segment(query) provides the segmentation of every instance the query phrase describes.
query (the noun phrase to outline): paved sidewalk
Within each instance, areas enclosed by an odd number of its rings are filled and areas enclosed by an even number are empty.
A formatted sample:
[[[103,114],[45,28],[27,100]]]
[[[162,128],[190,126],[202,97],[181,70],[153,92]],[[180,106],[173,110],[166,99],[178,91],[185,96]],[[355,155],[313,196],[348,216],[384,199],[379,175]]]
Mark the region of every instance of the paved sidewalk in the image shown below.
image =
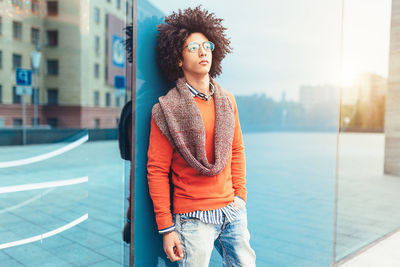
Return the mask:
[[[382,266],[387,267],[396,267],[400,266],[400,256],[399,252],[400,242],[400,230],[392,235],[386,238],[375,244],[353,258],[342,264],[338,265],[338,267],[378,267]]]
[[[392,232],[400,227],[400,215],[399,211],[400,201],[400,177],[396,176],[383,174],[384,150],[384,134],[370,134],[346,133],[340,135],[339,146],[339,181],[338,204],[336,248],[336,260],[338,261],[391,232]]]
[[[80,177],[88,176],[88,182],[55,188],[0,194],[0,245],[6,243],[24,239],[43,234],[63,226],[87,214],[89,219],[67,230],[39,241],[0,250],[0,266],[123,266],[127,262],[128,250],[122,241],[121,232],[124,222],[125,199],[123,178],[124,164],[120,157],[116,141],[86,142],[77,148],[55,157],[44,161],[17,167],[0,169],[0,186],[6,186],[65,180]],[[21,147],[0,147],[1,161],[11,160],[28,157],[50,151],[60,147],[66,144],[53,144],[49,145],[36,145]]]
[[[0,250],[0,266],[122,266],[127,263],[128,250],[121,240],[121,230],[123,226],[126,188],[122,178],[127,167],[120,158],[116,141],[88,142],[62,155],[42,162],[14,168],[0,169],[0,187],[59,180],[88,176],[90,182],[81,184],[49,189],[0,194],[0,245],[51,231],[87,214],[89,219],[57,235],[32,243]],[[247,163],[248,202],[247,206],[252,245],[257,255],[257,265],[269,267],[291,266],[324,267],[330,265],[332,253],[334,188],[336,149],[336,135],[331,133],[262,133],[245,135]],[[398,210],[400,203],[400,177],[382,175],[383,157],[383,134],[342,134],[340,141],[339,184],[339,202],[336,252],[338,261],[399,227],[400,217]],[[53,150],[59,145],[19,147],[0,147],[0,161],[12,160]],[[221,258],[214,253],[210,266],[220,266]],[[395,241],[389,241],[390,247]]]

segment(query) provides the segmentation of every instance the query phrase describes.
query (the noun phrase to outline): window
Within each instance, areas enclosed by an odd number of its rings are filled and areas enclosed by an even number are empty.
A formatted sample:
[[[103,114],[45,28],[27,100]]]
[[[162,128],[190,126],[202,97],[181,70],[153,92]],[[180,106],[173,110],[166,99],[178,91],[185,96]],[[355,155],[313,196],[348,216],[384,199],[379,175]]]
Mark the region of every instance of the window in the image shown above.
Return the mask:
[[[107,82],[107,77],[108,69],[107,64],[104,69],[104,73],[105,73],[104,77]]]
[[[17,68],[21,68],[22,64],[22,55],[17,54],[13,54],[12,59],[13,59],[13,63],[12,67],[14,71]]]
[[[100,106],[100,93],[99,91],[95,91],[94,94],[94,104],[96,107]]]
[[[47,92],[47,104],[50,105],[58,105],[58,89],[52,88],[53,89],[48,89]]]
[[[47,120],[47,124],[52,128],[56,128],[58,126],[58,122],[57,118],[48,118]]]
[[[105,38],[105,50],[107,54],[108,48],[108,38]]]
[[[34,119],[36,118],[32,118],[31,122],[32,124],[33,125],[39,125],[39,118]],[[36,124],[35,123],[36,120]]]
[[[2,69],[2,51],[0,51],[0,69]]]
[[[100,95],[99,91],[95,91],[94,94],[94,104],[95,106],[99,106],[100,100]]]
[[[57,46],[58,44],[58,31],[56,30],[48,30],[47,33],[47,45],[50,46]]]
[[[39,0],[32,0],[31,5],[31,10],[32,14],[38,15],[39,13],[39,8],[40,8],[39,4]]]
[[[121,8],[121,0],[116,0],[116,4],[118,10],[119,9]]]
[[[95,123],[95,127],[96,129],[100,128],[100,119],[96,118],[94,121]]]
[[[129,10],[130,12],[129,8],[129,4],[127,0],[126,2],[126,16],[129,17]]]
[[[94,8],[94,19],[97,25],[98,24],[100,23],[100,9],[98,8]]]
[[[2,86],[0,83],[0,103],[4,102],[2,100]]]
[[[40,42],[40,30],[36,28],[31,28],[31,40],[32,44],[33,44],[37,47],[39,46]]]
[[[21,22],[13,21],[13,38],[16,40],[22,40],[22,24]]]
[[[59,64],[58,60],[47,60],[47,75],[58,75],[59,71]]]
[[[99,72],[100,67],[99,64],[95,64],[94,67],[94,74],[95,78],[99,78],[100,75]]]
[[[16,86],[13,86],[13,104],[21,104],[21,96],[19,95],[17,95],[16,90]]]
[[[96,56],[99,56],[100,54],[100,37],[98,36],[93,37],[95,38],[94,41],[94,48]]]
[[[22,0],[12,0],[12,6],[13,4],[14,8],[18,8],[18,9],[22,8]]]
[[[56,1],[47,1],[47,15],[50,16],[57,16],[58,14],[58,2]]]
[[[116,97],[115,98],[116,102],[116,106],[118,107],[122,106],[121,105],[120,97],[118,96]]]
[[[22,126],[22,119],[16,118],[14,118],[13,121],[13,126]]]
[[[105,96],[106,98],[106,105],[107,107],[111,106],[111,95],[108,91]]]

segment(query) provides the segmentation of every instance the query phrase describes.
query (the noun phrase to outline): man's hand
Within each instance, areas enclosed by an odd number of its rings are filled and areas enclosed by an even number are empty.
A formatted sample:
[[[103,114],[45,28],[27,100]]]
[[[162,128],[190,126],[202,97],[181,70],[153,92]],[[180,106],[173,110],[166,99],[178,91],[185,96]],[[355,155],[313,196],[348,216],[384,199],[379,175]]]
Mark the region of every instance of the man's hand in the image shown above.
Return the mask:
[[[240,208],[242,208],[246,206],[246,205],[245,201],[238,197],[234,197],[234,209],[237,210]]]
[[[178,234],[174,231],[170,231],[172,232],[165,233],[163,236],[163,244],[164,250],[167,256],[170,260],[172,262],[178,261],[182,259],[183,257],[183,252]]]

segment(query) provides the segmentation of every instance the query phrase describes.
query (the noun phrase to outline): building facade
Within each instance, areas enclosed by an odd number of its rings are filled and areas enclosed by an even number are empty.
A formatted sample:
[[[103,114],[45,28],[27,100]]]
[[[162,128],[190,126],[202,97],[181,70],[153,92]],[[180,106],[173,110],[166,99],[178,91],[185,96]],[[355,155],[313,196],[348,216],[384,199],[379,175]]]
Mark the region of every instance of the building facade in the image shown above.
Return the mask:
[[[388,174],[400,175],[400,63],[400,34],[399,36],[400,28],[400,0],[392,0],[392,7],[391,23],[390,44],[389,73],[388,84],[388,88],[386,102],[385,127],[385,153],[384,172]]]
[[[26,102],[26,110],[25,125],[30,126],[34,124],[35,110],[34,104],[37,103],[37,119],[38,125],[49,125],[53,127],[68,128],[116,128],[120,108],[129,97],[123,93],[127,90],[116,90],[114,84],[114,76],[126,77],[126,73],[130,73],[130,66],[126,61],[123,41],[125,37],[123,28],[126,24],[126,18],[130,16],[132,11],[127,1],[115,1],[105,0],[93,1],[87,0],[51,1],[29,0],[31,1],[0,1],[0,127],[10,127],[22,125],[22,103]],[[35,51],[40,52],[40,65],[37,72],[33,72],[32,95],[17,95],[16,74],[15,68],[32,69],[31,53]]]

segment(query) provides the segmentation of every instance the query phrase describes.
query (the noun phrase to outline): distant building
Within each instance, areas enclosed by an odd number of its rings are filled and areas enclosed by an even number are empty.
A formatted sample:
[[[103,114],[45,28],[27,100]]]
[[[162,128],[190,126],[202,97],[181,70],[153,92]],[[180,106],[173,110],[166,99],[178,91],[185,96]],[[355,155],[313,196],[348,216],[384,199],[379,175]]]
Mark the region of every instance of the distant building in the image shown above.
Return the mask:
[[[342,105],[356,105],[359,101],[363,103],[372,103],[381,98],[385,97],[387,89],[387,79],[379,75],[372,73],[360,73],[355,78],[352,86],[347,86],[343,88],[342,93]]]
[[[358,75],[355,81],[354,86],[358,94],[358,98],[357,98],[360,102],[367,103],[373,103],[380,99],[386,95],[387,87],[387,79],[379,75],[372,73],[363,73]]]
[[[338,107],[338,88],[334,86],[330,85],[322,85],[314,86],[309,85],[305,86],[301,86],[299,90],[299,101],[302,106],[307,113],[316,107],[327,106],[329,107],[334,106]]]
[[[349,127],[349,130],[355,130],[360,129],[378,131],[383,131],[384,125],[385,100],[387,88],[387,79],[376,74],[370,73],[360,73],[356,78],[352,86],[344,88],[342,92],[342,127]]]
[[[299,102],[304,112],[302,121],[305,127],[310,127],[322,129],[336,129],[338,125],[338,119],[337,114],[339,109],[338,92],[338,88],[332,85],[308,85],[306,86],[301,86],[299,89]]]
[[[354,106],[357,104],[358,98],[358,93],[359,95],[358,88],[355,86],[346,86],[342,88],[341,97],[341,104],[343,105]]]
[[[37,49],[41,52],[41,60],[38,75],[37,97],[39,125],[47,125],[64,128],[112,128],[116,127],[119,114],[119,108],[125,103],[125,96],[116,96],[116,90],[114,86],[114,76],[127,76],[130,71],[130,67],[126,60],[124,46],[120,41],[124,39],[125,18],[131,16],[132,9],[129,5],[129,1],[83,1],[79,0],[57,1],[46,1],[33,0],[29,1],[0,1],[0,127],[9,127],[21,125],[22,117],[21,96],[16,94],[15,68],[31,69],[31,53]],[[33,95],[24,97],[27,104],[26,122],[28,126],[33,124],[33,104],[35,100]],[[126,85],[130,84],[129,76]]]

